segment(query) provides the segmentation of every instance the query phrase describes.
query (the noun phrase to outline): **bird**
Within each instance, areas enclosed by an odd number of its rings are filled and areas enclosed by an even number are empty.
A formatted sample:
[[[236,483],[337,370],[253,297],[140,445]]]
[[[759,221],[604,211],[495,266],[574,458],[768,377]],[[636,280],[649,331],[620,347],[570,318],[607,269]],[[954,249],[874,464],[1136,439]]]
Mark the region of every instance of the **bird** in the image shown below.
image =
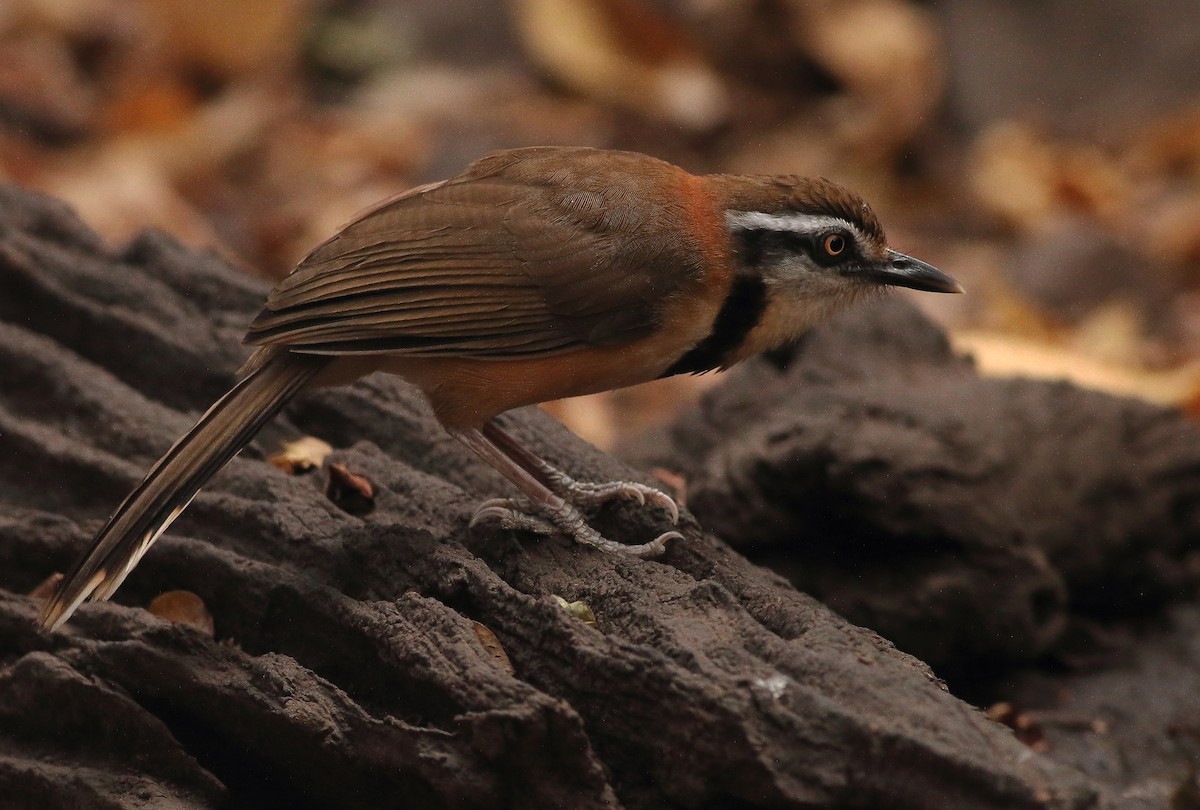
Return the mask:
[[[627,545],[604,537],[587,523],[581,508],[619,497],[662,509],[675,525],[679,512],[670,495],[635,481],[579,483],[519,443],[496,419],[513,408],[685,374],[722,370],[758,353],[780,347],[848,306],[897,286],[938,293],[963,292],[951,275],[890,247],[878,218],[862,197],[826,179],[802,176],[698,175],[645,154],[583,147],[542,146],[498,151],[476,160],[457,176],[410,189],[368,208],[311,252],[272,289],[244,339],[254,349],[233,386],[174,444],[116,509],[41,608],[40,625],[54,631],[86,600],[107,600],[210,477],[230,461],[287,402],[304,389],[345,384],[376,371],[394,373],[420,389],[442,427],[514,484],[520,496],[486,500],[473,515],[472,524],[495,522],[502,528],[562,535],[605,552],[654,557],[681,534],[668,530],[647,543]]]

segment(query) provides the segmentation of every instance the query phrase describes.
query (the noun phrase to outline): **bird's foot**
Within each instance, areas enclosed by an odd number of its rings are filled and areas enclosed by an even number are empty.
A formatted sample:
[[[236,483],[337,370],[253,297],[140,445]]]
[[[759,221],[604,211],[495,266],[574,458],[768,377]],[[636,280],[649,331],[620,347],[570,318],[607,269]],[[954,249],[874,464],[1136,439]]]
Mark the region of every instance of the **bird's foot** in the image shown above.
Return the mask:
[[[640,557],[653,557],[662,554],[669,540],[683,537],[678,531],[667,531],[648,543],[636,545],[625,544],[609,540],[587,524],[582,514],[571,505],[565,503],[558,507],[543,507],[525,498],[498,498],[483,502],[473,516],[469,525],[474,526],[483,521],[495,521],[505,529],[528,531],[541,534],[564,534],[583,544],[590,545],[606,552],[629,554]],[[612,497],[637,497],[616,493],[600,500],[606,500]],[[657,493],[665,498],[665,493]]]
[[[579,482],[557,469],[547,465],[543,471],[550,489],[571,503],[581,506],[599,505],[615,499],[633,500],[644,506],[648,504],[662,508],[669,514],[672,525],[679,524],[679,509],[674,499],[665,492],[637,482],[621,481],[598,483]]]

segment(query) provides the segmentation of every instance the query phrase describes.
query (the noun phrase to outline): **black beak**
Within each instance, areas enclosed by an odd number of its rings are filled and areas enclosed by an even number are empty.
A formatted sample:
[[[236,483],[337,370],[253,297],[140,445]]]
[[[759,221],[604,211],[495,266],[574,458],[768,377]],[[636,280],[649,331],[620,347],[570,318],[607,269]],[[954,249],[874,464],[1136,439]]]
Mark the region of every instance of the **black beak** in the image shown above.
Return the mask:
[[[876,283],[892,286],[905,287],[921,291],[944,293],[964,293],[963,288],[955,279],[931,265],[896,251],[888,249],[885,261],[866,268],[865,276]]]

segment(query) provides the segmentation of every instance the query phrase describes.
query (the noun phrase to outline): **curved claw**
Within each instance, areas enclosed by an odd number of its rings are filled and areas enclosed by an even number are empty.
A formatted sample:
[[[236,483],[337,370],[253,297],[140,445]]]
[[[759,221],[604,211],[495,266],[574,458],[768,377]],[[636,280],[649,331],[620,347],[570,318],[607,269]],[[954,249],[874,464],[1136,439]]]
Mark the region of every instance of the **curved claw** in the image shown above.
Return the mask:
[[[495,520],[505,528],[527,530],[545,534],[551,534],[558,530],[553,524],[532,514],[528,504],[520,499],[494,498],[481,503],[472,516],[468,527],[473,528],[480,523],[489,520]]]
[[[677,525],[679,520],[679,509],[674,499],[666,493],[658,489],[634,482],[615,485],[621,487],[619,495],[637,500],[644,507],[648,502],[652,505],[661,508],[667,512],[673,525]]]
[[[511,510],[507,510],[500,507],[493,506],[476,510],[468,524],[469,528],[474,528],[479,524],[490,519],[504,520],[511,514]]]
[[[654,505],[658,506],[668,512],[672,525],[678,525],[680,515],[678,506],[674,499],[662,491],[655,489],[650,489],[649,493]]]
[[[485,509],[501,508],[508,509],[514,509],[517,505],[515,499],[498,497],[484,501],[478,505],[476,513]]]
[[[481,522],[491,518],[498,518],[502,519],[512,512],[513,503],[508,499],[500,498],[494,498],[483,502],[477,507],[470,520],[468,527],[473,528]]]
[[[627,482],[622,481],[607,483],[590,483],[586,484],[574,482],[564,490],[564,496],[578,504],[595,504],[618,498],[637,501],[640,506],[652,505],[664,509],[669,515],[673,525],[677,525],[679,520],[679,508],[673,498],[661,490],[636,482]]]
[[[683,539],[683,535],[679,532],[675,531],[669,531],[660,535],[650,542],[637,546],[629,546],[627,552],[640,557],[653,557],[658,556],[665,552],[667,542],[674,539]]]

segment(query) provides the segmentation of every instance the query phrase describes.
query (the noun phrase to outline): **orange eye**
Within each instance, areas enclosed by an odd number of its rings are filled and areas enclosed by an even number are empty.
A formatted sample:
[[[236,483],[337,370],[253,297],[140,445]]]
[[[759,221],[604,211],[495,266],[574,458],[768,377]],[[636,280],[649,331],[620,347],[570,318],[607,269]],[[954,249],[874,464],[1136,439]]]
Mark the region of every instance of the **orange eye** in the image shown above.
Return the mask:
[[[846,248],[846,239],[840,234],[835,233],[826,236],[822,242],[825,252],[830,256],[837,256],[843,253]]]

